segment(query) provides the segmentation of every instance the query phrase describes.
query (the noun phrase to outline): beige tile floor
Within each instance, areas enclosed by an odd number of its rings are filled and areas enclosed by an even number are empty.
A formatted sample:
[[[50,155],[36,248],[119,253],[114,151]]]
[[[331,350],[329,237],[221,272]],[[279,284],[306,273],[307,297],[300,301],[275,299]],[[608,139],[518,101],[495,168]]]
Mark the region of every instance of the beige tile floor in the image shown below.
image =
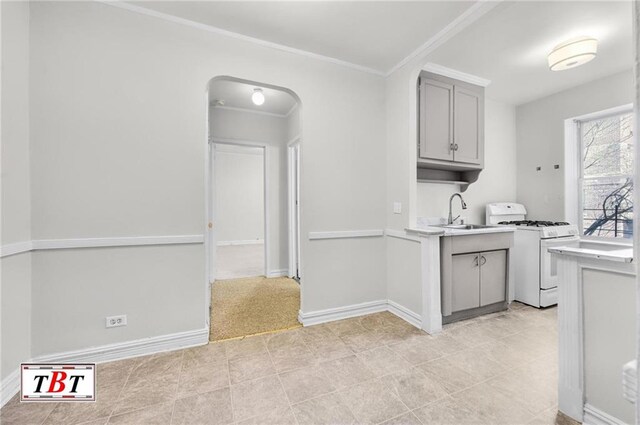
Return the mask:
[[[0,412],[1,424],[259,424],[263,425],[314,424],[510,424],[550,425],[554,423],[557,406],[557,352],[556,309],[538,310],[515,303],[510,311],[449,325],[439,336],[430,336],[414,328],[390,313],[381,313],[310,327],[212,344],[200,347],[98,365],[98,402],[91,404],[21,404],[14,398]]]
[[[216,279],[221,280],[260,276],[265,275],[264,244],[248,244],[246,245],[238,245],[218,246],[216,249]]]

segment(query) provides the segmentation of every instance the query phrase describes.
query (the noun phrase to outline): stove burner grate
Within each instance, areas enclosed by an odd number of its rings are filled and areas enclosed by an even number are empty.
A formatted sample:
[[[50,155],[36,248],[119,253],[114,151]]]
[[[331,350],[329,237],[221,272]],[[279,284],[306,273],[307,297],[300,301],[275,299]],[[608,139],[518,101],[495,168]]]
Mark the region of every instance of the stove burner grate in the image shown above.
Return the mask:
[[[570,223],[566,222],[543,221],[535,220],[518,220],[514,221],[502,221],[497,224],[506,225],[526,226],[533,227],[546,227],[561,226],[570,225]]]

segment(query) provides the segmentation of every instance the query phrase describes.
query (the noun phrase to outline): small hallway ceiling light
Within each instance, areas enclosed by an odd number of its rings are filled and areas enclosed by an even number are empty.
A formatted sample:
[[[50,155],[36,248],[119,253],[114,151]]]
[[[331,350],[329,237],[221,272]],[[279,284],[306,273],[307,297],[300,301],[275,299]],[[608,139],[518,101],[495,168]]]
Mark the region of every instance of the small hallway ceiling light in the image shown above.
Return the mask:
[[[548,56],[548,65],[552,71],[561,71],[577,67],[590,61],[596,57],[598,41],[594,37],[581,36],[567,41],[556,46]]]
[[[265,97],[262,91],[263,90],[259,88],[255,88],[253,93],[252,96],[252,102],[256,105],[260,106],[261,105],[265,102]]]

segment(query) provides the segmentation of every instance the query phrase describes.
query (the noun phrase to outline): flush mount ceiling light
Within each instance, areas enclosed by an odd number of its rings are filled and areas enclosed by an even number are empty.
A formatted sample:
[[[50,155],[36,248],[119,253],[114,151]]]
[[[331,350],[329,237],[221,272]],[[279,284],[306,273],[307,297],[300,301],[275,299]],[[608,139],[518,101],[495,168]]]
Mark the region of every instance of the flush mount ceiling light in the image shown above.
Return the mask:
[[[265,102],[265,97],[262,91],[263,90],[259,88],[255,88],[253,93],[252,96],[252,102],[256,105],[260,106],[261,105]]]
[[[556,46],[548,56],[548,62],[549,66],[552,71],[561,71],[577,67],[594,59],[597,53],[597,47],[598,41],[592,37],[581,36],[567,41]]]

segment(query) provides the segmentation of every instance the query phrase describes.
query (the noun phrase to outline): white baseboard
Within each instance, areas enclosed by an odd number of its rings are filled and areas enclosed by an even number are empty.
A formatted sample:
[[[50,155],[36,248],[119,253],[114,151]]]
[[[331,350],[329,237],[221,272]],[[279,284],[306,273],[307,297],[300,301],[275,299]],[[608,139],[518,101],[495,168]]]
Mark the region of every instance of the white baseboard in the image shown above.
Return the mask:
[[[584,406],[583,425],[627,425],[626,423],[611,415],[602,411],[587,403]]]
[[[267,278],[272,278],[283,277],[288,276],[288,269],[279,269],[275,270],[271,270],[267,272]]]
[[[225,241],[221,241],[217,242],[217,246],[226,246],[245,245],[264,244],[264,240],[262,239],[253,239],[251,240],[241,240]]]
[[[305,313],[300,310],[298,318],[299,322],[306,326],[329,322],[354,317],[385,311],[387,310],[387,300],[381,300],[335,308]]]
[[[20,372],[18,368],[10,374],[1,381],[0,382],[0,407],[4,406],[13,396],[19,392],[20,388]]]
[[[208,343],[209,337],[209,331],[206,327],[202,329],[136,340],[73,351],[58,353],[36,357],[31,361],[40,363],[81,362],[94,362],[98,363],[142,356],[167,351],[171,351],[201,345]]]
[[[203,345],[209,343],[209,328],[204,328],[196,330],[118,343],[65,352],[39,356],[29,361],[35,363],[70,363],[91,362],[100,363],[110,361],[120,360]],[[19,369],[1,381],[1,407],[19,391]]]
[[[410,324],[419,329],[421,329],[422,325],[422,319],[420,315],[414,312],[391,300],[388,300],[388,311],[409,323]]]

